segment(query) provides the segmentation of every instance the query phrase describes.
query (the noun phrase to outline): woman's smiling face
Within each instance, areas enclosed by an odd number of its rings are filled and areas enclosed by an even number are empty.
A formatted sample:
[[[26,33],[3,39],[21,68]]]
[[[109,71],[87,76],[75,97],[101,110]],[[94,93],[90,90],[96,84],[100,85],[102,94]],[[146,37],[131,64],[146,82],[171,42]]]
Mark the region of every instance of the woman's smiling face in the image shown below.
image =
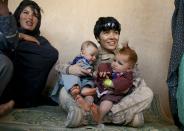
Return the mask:
[[[106,31],[102,31],[99,36],[100,37],[96,39],[99,41],[99,42],[102,48],[108,51],[111,51],[112,52],[117,48],[119,39],[119,34],[120,36],[119,32],[111,29],[111,30]]]
[[[37,15],[38,17],[38,13],[35,9],[34,12],[31,7],[28,6],[24,8],[20,15],[20,22],[19,20],[20,24],[20,27],[27,30],[32,31],[35,29],[38,23],[38,19]]]

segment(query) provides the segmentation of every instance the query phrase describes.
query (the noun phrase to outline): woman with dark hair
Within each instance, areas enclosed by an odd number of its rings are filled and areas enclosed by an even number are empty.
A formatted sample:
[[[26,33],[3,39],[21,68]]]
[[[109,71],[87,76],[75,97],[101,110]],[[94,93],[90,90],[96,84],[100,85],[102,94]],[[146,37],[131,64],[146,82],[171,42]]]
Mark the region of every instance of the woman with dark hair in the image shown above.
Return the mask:
[[[19,36],[18,42],[14,41],[17,45],[14,52],[10,57],[13,63],[14,67],[14,72],[12,80],[7,88],[4,92],[2,98],[9,99],[13,99],[17,107],[28,107],[37,106],[40,100],[42,91],[45,87],[48,75],[51,69],[57,60],[58,58],[58,51],[51,45],[47,39],[40,35],[41,13],[41,9],[37,3],[33,1],[29,0],[23,0],[19,5],[15,11],[14,16],[16,22],[17,30],[19,35],[16,35],[17,38]],[[7,26],[6,28],[11,28]],[[11,17],[13,16],[8,16]]]
[[[113,105],[110,111],[110,114],[107,114],[104,119],[104,122],[108,122],[118,124],[126,125],[130,126],[137,127],[143,126],[144,122],[143,111],[149,107],[151,103],[153,97],[153,93],[149,88],[144,81],[138,74],[139,74],[135,68],[133,72],[134,74],[133,86],[136,88],[130,92],[122,99],[117,104],[113,104]],[[117,19],[113,17],[100,17],[96,22],[96,23],[94,27],[94,35],[99,44],[100,44],[99,51],[97,59],[96,67],[101,63],[110,63],[112,62],[115,55],[119,49],[118,46],[119,39],[121,28],[121,26]],[[58,100],[60,104],[68,113],[67,120],[65,124],[68,127],[75,127],[88,124],[88,123],[92,123],[89,121],[90,115],[89,117],[90,112],[86,112],[75,104],[77,103],[75,102],[64,88],[62,88],[60,92]],[[79,64],[75,64],[75,65],[66,66],[62,66],[62,68],[57,70],[60,72],[69,74],[80,75],[86,75],[90,73],[83,69],[82,69]],[[60,86],[62,87],[62,85],[58,85]]]

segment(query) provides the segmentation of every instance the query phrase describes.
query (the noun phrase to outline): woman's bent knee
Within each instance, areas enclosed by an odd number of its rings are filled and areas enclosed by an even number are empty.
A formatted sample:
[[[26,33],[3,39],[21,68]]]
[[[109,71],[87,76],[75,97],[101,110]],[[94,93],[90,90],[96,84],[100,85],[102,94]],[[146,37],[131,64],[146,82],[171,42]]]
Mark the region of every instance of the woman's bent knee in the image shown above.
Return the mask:
[[[8,84],[9,83],[13,73],[13,65],[10,59],[6,56],[2,54],[0,54],[0,84],[1,82],[0,95],[1,95]]]
[[[13,65],[10,59],[6,56],[2,54],[0,54],[0,64],[1,62],[0,67],[0,72],[1,72],[0,76],[3,75],[10,76],[10,78],[13,72]]]

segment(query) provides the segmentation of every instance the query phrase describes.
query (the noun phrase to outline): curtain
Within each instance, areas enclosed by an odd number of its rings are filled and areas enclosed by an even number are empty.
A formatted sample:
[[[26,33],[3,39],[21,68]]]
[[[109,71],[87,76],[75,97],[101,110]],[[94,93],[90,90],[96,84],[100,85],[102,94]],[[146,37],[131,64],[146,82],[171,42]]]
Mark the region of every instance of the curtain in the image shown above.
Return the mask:
[[[184,0],[175,0],[175,9],[172,18],[172,32],[173,42],[171,54],[169,67],[168,74],[167,82],[169,90],[169,98],[171,110],[172,115],[176,125],[182,128],[183,127],[180,122],[178,118],[178,109],[176,95],[178,84],[178,70],[182,55],[183,55],[184,49]]]

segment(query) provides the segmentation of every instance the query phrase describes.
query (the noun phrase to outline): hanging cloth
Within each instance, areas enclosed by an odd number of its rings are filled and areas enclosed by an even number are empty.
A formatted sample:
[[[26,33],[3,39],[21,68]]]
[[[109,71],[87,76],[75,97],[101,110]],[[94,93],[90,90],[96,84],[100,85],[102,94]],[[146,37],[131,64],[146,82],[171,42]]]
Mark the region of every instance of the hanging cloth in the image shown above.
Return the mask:
[[[171,54],[170,62],[169,66],[167,82],[169,90],[169,96],[171,111],[176,125],[181,126],[179,123],[178,118],[177,104],[176,93],[178,85],[178,70],[182,55],[183,55],[184,49],[184,0],[175,0],[175,10],[172,19],[172,30],[173,44]]]

